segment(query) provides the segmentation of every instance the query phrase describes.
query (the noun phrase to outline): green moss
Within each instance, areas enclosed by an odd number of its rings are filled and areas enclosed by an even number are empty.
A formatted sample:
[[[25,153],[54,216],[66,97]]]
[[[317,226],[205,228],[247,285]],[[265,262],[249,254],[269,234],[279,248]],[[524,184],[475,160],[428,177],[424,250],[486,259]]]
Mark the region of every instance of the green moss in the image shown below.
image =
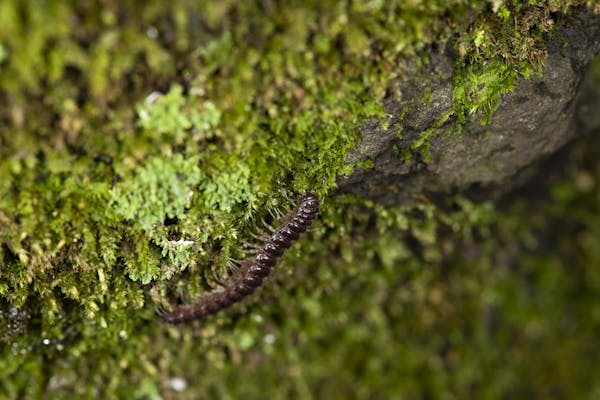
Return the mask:
[[[358,167],[364,169],[369,169],[374,167],[375,165],[373,161],[368,159],[362,161],[357,164]]]
[[[118,183],[112,190],[113,198],[111,206],[118,215],[133,222],[146,232],[152,232],[153,228],[168,218],[181,218],[189,205],[194,188],[199,184],[203,177],[198,167],[196,159],[183,159],[180,155],[176,155],[173,159],[167,160],[156,158],[149,159],[146,165],[138,170],[136,175],[132,179],[128,179]]]
[[[157,143],[164,142],[180,145],[184,143],[188,136],[196,137],[196,140],[204,140],[211,139],[214,129],[219,123],[221,116],[220,112],[211,102],[200,102],[198,96],[191,95],[187,97],[183,95],[183,88],[179,85],[174,85],[166,95],[157,94],[146,102],[137,104],[138,121],[139,125],[147,136],[155,139]]]
[[[500,103],[502,95],[512,90],[516,81],[529,78],[533,73],[541,73],[546,53],[546,43],[554,27],[561,24],[558,12],[566,12],[569,8],[580,3],[564,1],[565,2],[537,2],[526,4],[515,2],[507,4],[494,3],[493,13],[482,15],[480,19],[470,26],[468,35],[463,36],[458,42],[458,50],[461,57],[456,61],[453,96],[454,111],[459,123],[464,123],[468,116],[478,111],[482,117],[481,124],[489,123],[494,112]]]
[[[522,8],[512,3],[490,14],[488,1],[375,2],[371,3],[301,2],[282,5],[259,2],[148,2],[144,7],[131,3],[115,6],[49,1],[40,4],[13,0],[0,4],[0,117],[4,122],[0,127],[0,305],[1,317],[0,398],[93,398],[176,397],[169,379],[183,376],[190,387],[181,397],[369,397],[504,394],[529,382],[557,376],[561,391],[578,394],[568,383],[584,379],[593,368],[565,371],[554,361],[529,372],[522,358],[506,359],[504,352],[543,357],[540,347],[557,345],[566,335],[556,316],[593,309],[597,300],[592,290],[578,292],[588,303],[568,300],[582,282],[566,272],[567,248],[544,274],[549,259],[533,255],[515,277],[493,263],[507,254],[503,249],[536,241],[520,214],[498,215],[489,204],[473,204],[463,199],[448,199],[449,210],[435,206],[423,196],[416,205],[387,210],[356,198],[331,196],[338,176],[352,172],[344,159],[358,138],[360,123],[369,118],[385,119],[380,99],[401,58],[415,56],[433,42],[447,40],[465,20],[475,20],[463,37],[465,75],[456,78],[456,116],[494,108],[499,96],[515,82],[509,66],[519,61],[533,66],[534,46],[516,54],[496,54],[508,42],[495,40],[485,22],[510,21]],[[221,274],[270,207],[287,207],[281,188],[292,196],[314,188],[323,200],[323,212],[316,228],[289,251],[264,289],[246,301],[209,320],[186,327],[167,327],[154,316],[156,306],[201,295]],[[585,244],[574,258],[591,283],[597,280],[585,262],[596,262],[594,219],[577,215]],[[528,276],[539,274],[539,293],[560,286],[559,299],[528,295]],[[591,196],[574,187],[555,205],[562,211]],[[487,330],[483,316],[499,308],[507,316],[499,333]],[[560,351],[562,359],[576,360],[582,345],[574,339]],[[597,326],[594,319],[584,323],[579,337],[584,344]],[[540,2],[530,13],[541,21],[548,7]],[[462,244],[480,249],[476,256],[463,258]],[[492,230],[499,230],[502,239],[496,244]],[[592,202],[580,209],[595,214]]]
[[[429,128],[420,133],[419,137],[411,143],[411,148],[419,153],[425,160],[429,159],[429,140],[440,133],[439,128],[443,125],[447,127],[449,117],[455,117],[451,130],[459,133],[467,119],[479,118],[481,125],[489,124],[504,95],[512,91],[517,82],[542,73],[546,54],[547,44],[554,30],[563,23],[564,16],[571,8],[585,3],[580,1],[549,2],[542,1],[525,3],[515,2],[510,3],[492,2],[490,11],[477,14],[452,43],[459,55],[454,62],[453,79],[452,107],[441,114]],[[431,93],[427,88],[423,94],[423,100],[427,105],[431,100]],[[424,62],[429,63],[425,55]]]
[[[469,65],[462,73],[455,76],[453,95],[454,112],[460,124],[466,122],[468,116],[478,112],[482,115],[481,124],[489,124],[494,113],[500,104],[502,95],[512,91],[516,82],[520,79],[531,77],[533,70],[529,64],[523,63],[515,70],[516,66],[508,65],[500,61],[492,61],[482,66]]]
[[[425,159],[429,158],[428,146],[430,138],[438,133],[438,128],[451,115],[456,116],[456,130],[460,131],[463,124],[474,115],[479,116],[481,125],[489,124],[501,101],[503,95],[513,90],[516,82],[542,73],[546,55],[546,47],[553,30],[563,23],[564,15],[573,7],[588,3],[580,1],[541,1],[528,3],[516,2],[508,3],[492,2],[492,13],[481,13],[467,28],[466,34],[460,35],[455,45],[459,55],[454,64],[453,79],[453,104],[452,109],[441,115],[431,127],[420,134],[419,138],[412,143],[412,148],[419,150]],[[430,94],[424,93],[425,102],[429,101]]]

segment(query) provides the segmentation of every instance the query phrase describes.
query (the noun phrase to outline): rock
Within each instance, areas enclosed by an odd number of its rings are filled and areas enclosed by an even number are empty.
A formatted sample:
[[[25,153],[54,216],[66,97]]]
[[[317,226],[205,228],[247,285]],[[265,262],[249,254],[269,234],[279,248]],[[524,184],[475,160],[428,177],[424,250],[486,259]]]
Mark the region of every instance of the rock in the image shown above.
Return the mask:
[[[411,152],[411,145],[425,131],[441,120],[452,108],[452,71],[453,55],[448,51],[435,52],[431,57],[428,70],[418,74],[403,74],[403,79],[391,82],[384,103],[385,111],[392,117],[387,127],[380,121],[370,120],[361,126],[362,137],[357,147],[348,157],[348,163],[369,159],[374,162],[374,168],[356,170],[352,176],[339,179],[339,191],[351,193],[388,205],[409,202],[418,192],[434,196],[459,191],[479,194],[484,198],[493,198],[512,190],[531,174],[531,167],[591,128],[581,129],[577,127],[595,124],[576,112],[592,112],[585,104],[592,104],[588,89],[584,106],[579,101],[584,88],[583,81],[592,59],[600,50],[600,16],[580,7],[570,15],[567,21],[552,37],[548,44],[548,54],[542,75],[518,81],[513,91],[503,96],[500,104],[488,125],[481,125],[481,114],[471,115],[463,126],[449,117],[429,140],[429,159],[413,154],[412,161],[407,162],[405,155]],[[402,126],[401,133],[397,132],[396,126]],[[425,92],[430,101],[425,101]]]

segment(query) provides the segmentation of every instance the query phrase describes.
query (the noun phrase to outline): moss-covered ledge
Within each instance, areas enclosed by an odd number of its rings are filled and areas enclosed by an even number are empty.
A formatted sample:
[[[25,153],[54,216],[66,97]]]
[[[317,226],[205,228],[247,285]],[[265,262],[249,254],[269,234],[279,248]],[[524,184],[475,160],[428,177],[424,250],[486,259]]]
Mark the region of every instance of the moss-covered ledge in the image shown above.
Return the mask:
[[[590,132],[577,123],[590,118],[590,110],[580,107],[584,79],[590,68],[593,57],[600,53],[600,15],[585,7],[579,7],[566,15],[540,13],[546,18],[535,22],[528,28],[535,32],[535,24],[560,25],[554,32],[542,38],[520,37],[521,44],[538,40],[534,54],[541,59],[536,67],[526,63],[522,66],[508,64],[499,57],[474,65],[458,55],[455,42],[428,54],[426,66],[412,67],[412,72],[391,82],[384,100],[386,112],[391,118],[383,124],[375,119],[363,125],[361,140],[349,156],[350,161],[363,163],[369,159],[370,167],[356,170],[352,176],[340,180],[340,190],[389,204],[411,201],[415,195],[424,192],[435,194],[455,192],[472,192],[488,198],[507,193],[532,175],[531,165],[553,154],[570,141]],[[491,33],[487,31],[478,31],[485,37]]]
[[[0,398],[424,398],[533,396],[580,397],[599,392],[588,383],[598,372],[588,353],[598,350],[598,251],[598,171],[593,144],[582,148],[565,181],[551,190],[551,201],[532,208],[516,203],[499,213],[490,202],[474,203],[460,195],[446,197],[443,207],[418,193],[411,204],[387,208],[360,197],[336,194],[339,177],[375,165],[368,157],[346,161],[361,137],[361,127],[376,123],[383,131],[396,122],[387,115],[390,82],[402,82],[411,71],[437,67],[442,80],[453,70],[452,115],[465,126],[472,111],[491,118],[500,98],[523,76],[542,72],[547,42],[568,20],[575,7],[595,7],[592,1],[483,1],[339,2],[207,1],[103,2],[6,0],[0,6]],[[264,288],[245,301],[209,319],[186,326],[167,326],[155,314],[157,307],[197,298],[228,273],[228,259],[244,256],[238,250],[271,209],[288,205],[282,190],[293,196],[312,189],[322,198],[322,211],[314,229],[289,250]],[[428,130],[395,149],[405,162],[428,161],[427,144],[437,131]],[[444,112],[437,94],[425,89],[412,98]],[[437,49],[454,48],[456,64],[436,63]],[[575,245],[556,233],[558,227],[582,240]],[[440,117],[430,127],[444,128]]]

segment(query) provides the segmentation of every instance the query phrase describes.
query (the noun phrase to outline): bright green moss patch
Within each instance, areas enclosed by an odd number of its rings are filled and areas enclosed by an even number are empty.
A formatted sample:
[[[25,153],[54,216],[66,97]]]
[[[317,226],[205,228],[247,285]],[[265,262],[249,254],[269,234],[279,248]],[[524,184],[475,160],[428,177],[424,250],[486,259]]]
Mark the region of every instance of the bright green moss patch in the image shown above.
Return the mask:
[[[138,169],[133,177],[118,183],[111,191],[112,198],[109,206],[113,208],[116,214],[144,232],[154,243],[163,248],[163,255],[167,253],[189,262],[190,257],[189,246],[168,246],[174,241],[166,240],[164,229],[161,229],[164,221],[168,219],[179,219],[183,217],[186,209],[190,207],[194,191],[204,178],[198,166],[197,158],[184,159],[178,154],[171,159],[155,158],[149,159],[146,165]],[[141,257],[141,262],[135,263],[136,267],[130,265],[129,274],[130,278],[148,283],[159,275],[159,265],[145,254],[152,253],[143,240],[136,243],[137,254]],[[178,261],[172,257],[171,263]]]
[[[122,217],[131,221],[147,232],[151,232],[153,228],[168,218],[181,218],[187,206],[189,207],[194,188],[202,181],[202,175],[197,165],[197,159],[185,159],[178,155],[169,160],[155,158],[149,159],[146,165],[138,170],[135,176],[131,178],[118,183],[113,190],[113,206],[116,213]]]
[[[491,61],[483,66],[477,65],[469,65],[463,72],[455,77],[453,95],[453,103],[459,123],[464,123],[469,115],[480,112],[482,116],[481,124],[489,124],[494,112],[500,104],[502,95],[511,91],[518,80],[530,77],[533,72],[532,68],[528,63],[523,63],[518,67],[506,64],[501,61]]]
[[[157,142],[165,142],[179,145],[183,144],[188,136],[194,137],[199,136],[196,140],[203,140],[210,139],[215,128],[219,123],[221,116],[220,112],[211,102],[200,102],[197,96],[191,95],[187,97],[183,95],[181,86],[175,85],[164,95],[155,95],[154,99],[150,99],[146,102],[137,104],[137,110],[139,121],[139,126],[144,129],[144,134],[155,138]]]

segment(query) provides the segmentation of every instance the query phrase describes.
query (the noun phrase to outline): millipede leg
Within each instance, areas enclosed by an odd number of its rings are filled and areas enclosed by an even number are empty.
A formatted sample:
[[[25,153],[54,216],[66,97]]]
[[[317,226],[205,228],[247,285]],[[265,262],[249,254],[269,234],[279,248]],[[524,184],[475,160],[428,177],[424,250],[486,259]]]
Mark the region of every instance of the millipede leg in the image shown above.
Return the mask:
[[[253,254],[259,251],[262,247],[262,246],[252,242],[244,241],[242,243],[243,247],[240,251],[243,253],[246,253]]]
[[[223,278],[218,275],[218,271],[216,269],[212,271],[212,281],[208,281],[209,287],[210,285],[212,289],[216,289],[224,286],[225,284],[226,279]]]
[[[269,240],[269,236],[265,233],[261,231],[259,231],[259,234],[258,234],[251,232],[250,231],[250,236],[251,236],[256,239],[261,241],[265,241]]]
[[[271,216],[272,216],[274,220],[280,221],[280,220],[286,213],[283,212],[279,207],[280,206],[273,206],[273,207],[269,209],[269,212]]]
[[[272,232],[275,232],[276,229],[269,224],[263,219],[265,218],[261,218],[261,221],[266,228]]]
[[[166,308],[165,306],[161,305],[156,309],[156,314],[162,318],[163,316],[169,312]]]
[[[228,267],[231,271],[236,272],[239,270],[241,264],[238,260],[230,259],[227,263]]]
[[[296,202],[291,198],[289,196],[285,190],[286,189],[281,189],[281,192],[284,198],[288,201],[295,207],[297,206]]]

